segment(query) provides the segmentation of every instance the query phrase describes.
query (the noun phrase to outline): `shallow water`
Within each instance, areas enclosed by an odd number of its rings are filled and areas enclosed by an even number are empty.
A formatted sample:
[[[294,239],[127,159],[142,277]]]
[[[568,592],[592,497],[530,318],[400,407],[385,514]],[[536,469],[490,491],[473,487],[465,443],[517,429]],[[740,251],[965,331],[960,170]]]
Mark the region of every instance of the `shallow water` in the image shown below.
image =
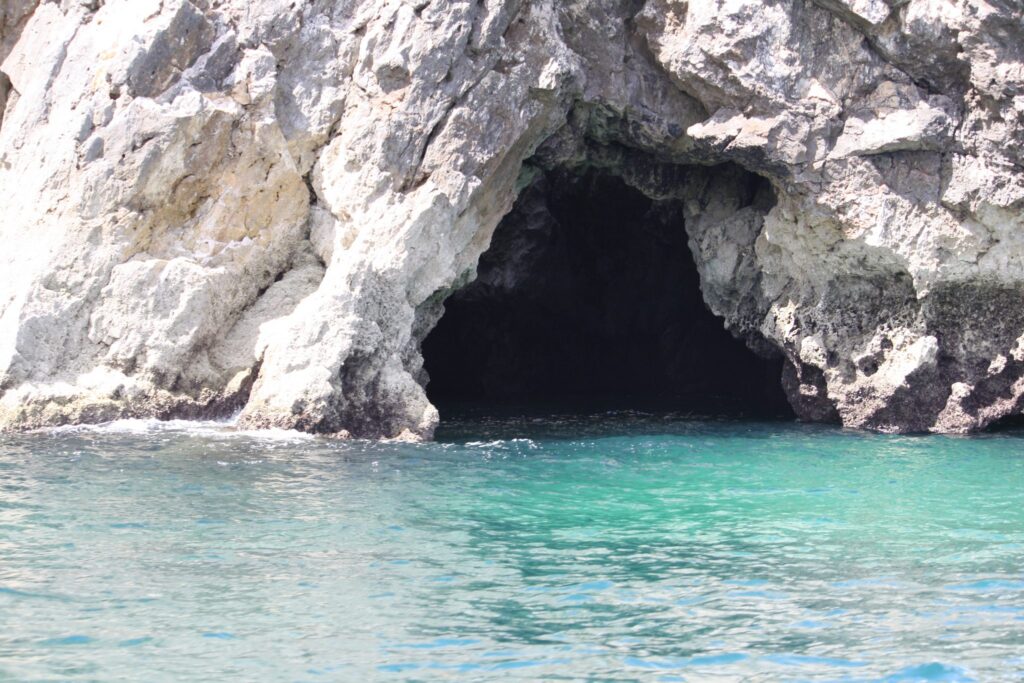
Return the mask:
[[[471,421],[449,426],[435,445],[339,443],[287,434],[236,434],[223,426],[139,423],[0,439],[0,679],[5,680],[530,680],[1012,680],[1024,676],[1024,443],[1020,432],[971,438],[877,436],[779,423],[703,422],[622,413],[589,418]]]

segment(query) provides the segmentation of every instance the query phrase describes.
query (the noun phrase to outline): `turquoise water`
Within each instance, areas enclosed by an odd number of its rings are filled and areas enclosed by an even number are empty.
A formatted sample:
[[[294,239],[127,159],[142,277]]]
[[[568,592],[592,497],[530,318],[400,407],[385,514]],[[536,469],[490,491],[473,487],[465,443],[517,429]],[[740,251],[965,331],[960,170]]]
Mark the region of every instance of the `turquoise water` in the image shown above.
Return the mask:
[[[1024,676],[1024,437],[1014,433],[968,438],[876,436],[779,423],[693,422],[622,414],[582,419],[474,422],[449,426],[435,445],[340,443],[282,434],[237,434],[217,425],[127,423],[112,427],[0,439],[0,680],[288,681],[353,680],[483,680],[914,681],[1014,680]]]

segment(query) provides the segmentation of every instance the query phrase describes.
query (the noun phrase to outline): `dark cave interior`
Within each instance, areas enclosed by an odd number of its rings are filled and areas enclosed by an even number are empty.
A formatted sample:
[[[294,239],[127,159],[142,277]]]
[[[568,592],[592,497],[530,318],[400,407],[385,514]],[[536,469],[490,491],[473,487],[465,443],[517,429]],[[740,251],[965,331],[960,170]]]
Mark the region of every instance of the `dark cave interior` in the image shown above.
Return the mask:
[[[591,169],[580,174],[551,172],[524,190],[510,214],[503,219],[479,265],[477,279],[447,298],[443,317],[423,343],[428,395],[445,417],[448,410],[523,407],[566,410],[627,409],[679,411],[695,415],[738,417],[792,417],[780,383],[782,360],[761,358],[729,333],[703,302],[698,274],[687,240],[681,204],[674,201],[654,201],[616,176]]]

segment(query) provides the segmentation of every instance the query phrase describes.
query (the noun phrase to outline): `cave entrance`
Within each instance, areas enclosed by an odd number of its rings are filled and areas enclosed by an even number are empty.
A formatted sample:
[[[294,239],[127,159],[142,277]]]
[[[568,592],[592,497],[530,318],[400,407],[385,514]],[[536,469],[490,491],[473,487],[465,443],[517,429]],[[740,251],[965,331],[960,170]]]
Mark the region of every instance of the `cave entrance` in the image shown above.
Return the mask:
[[[506,414],[508,410],[551,413],[620,409],[683,411],[694,415],[748,417],[792,417],[780,384],[782,358],[762,358],[733,336],[705,304],[685,228],[681,200],[655,201],[614,175],[594,169],[579,172],[551,171],[526,188],[494,234],[489,250],[480,259],[477,279],[446,299],[444,315],[422,344],[429,397],[444,418],[467,411]],[[766,181],[750,173],[752,202],[772,192]]]

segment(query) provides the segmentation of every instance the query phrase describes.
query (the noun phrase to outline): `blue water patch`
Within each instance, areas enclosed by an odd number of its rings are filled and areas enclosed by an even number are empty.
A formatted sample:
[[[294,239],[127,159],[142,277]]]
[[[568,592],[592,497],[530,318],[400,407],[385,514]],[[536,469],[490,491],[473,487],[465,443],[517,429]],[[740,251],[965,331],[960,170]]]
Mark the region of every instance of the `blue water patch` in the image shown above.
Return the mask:
[[[982,592],[999,591],[1024,591],[1024,580],[992,579],[985,579],[966,583],[947,586],[947,590],[962,591],[978,591]]]
[[[456,647],[463,647],[478,644],[482,642],[480,639],[472,638],[464,638],[442,637],[427,642],[419,643],[400,643],[389,647],[396,649],[422,649],[426,650]]]
[[[749,590],[745,591],[730,591],[727,595],[734,598],[751,598],[774,601],[779,600],[784,600],[789,598],[789,594],[779,591],[755,590]]]
[[[867,666],[867,662],[858,661],[841,658],[815,656],[794,654],[779,654],[777,655],[770,655],[764,658],[766,661],[787,666],[801,667],[805,666],[847,668],[855,668]]]
[[[528,668],[540,666],[547,664],[553,664],[564,663],[568,660],[561,659],[549,660],[551,661],[537,660],[523,660],[504,662],[491,665],[489,669],[493,671],[504,671]]]
[[[153,642],[153,638],[148,636],[135,638],[127,639],[118,642],[118,647],[122,647],[126,648],[135,647],[148,643]]]
[[[827,628],[830,626],[830,622],[808,619],[793,623],[793,628],[802,629],[815,630]]]
[[[688,660],[688,666],[700,667],[703,666],[714,666],[735,664],[744,661],[748,659],[748,655],[741,653],[720,653],[722,654],[695,656]]]
[[[393,663],[389,664],[383,664],[378,666],[377,669],[383,672],[396,673],[402,673],[408,671],[412,671],[420,668],[420,665],[416,663]]]
[[[962,683],[973,683],[976,679],[968,674],[963,668],[936,662],[912,666],[885,677],[884,681],[888,683],[935,682]]]
[[[49,647],[52,646],[64,646],[87,645],[94,642],[94,638],[86,635],[70,635],[66,636],[46,639],[40,642],[40,645]]]

